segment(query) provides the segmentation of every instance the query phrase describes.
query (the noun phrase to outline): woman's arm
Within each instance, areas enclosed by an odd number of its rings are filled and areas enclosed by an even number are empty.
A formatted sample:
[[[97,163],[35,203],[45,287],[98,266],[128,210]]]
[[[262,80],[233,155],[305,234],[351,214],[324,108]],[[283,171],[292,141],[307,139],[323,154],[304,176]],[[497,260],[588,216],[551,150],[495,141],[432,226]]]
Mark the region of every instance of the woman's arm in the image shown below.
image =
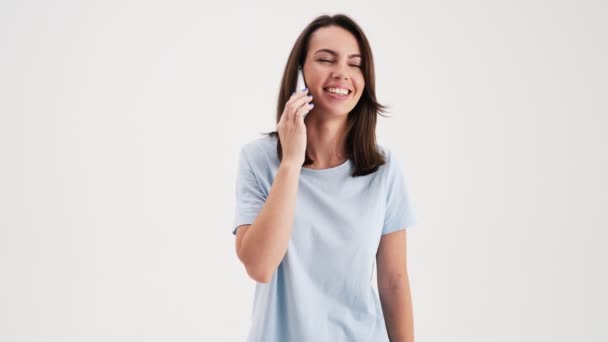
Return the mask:
[[[270,281],[274,272],[282,260],[286,252],[294,220],[296,198],[301,166],[294,163],[281,162],[267,198],[260,212],[252,224],[243,231],[243,235],[237,249],[237,255],[245,266],[249,275],[258,282],[266,283]],[[241,233],[243,227],[236,232]]]
[[[397,231],[383,235],[380,242],[377,254],[377,277],[379,294],[388,335],[391,342],[414,342],[413,319],[413,313],[410,286],[407,272],[406,251],[406,229],[402,229]]]

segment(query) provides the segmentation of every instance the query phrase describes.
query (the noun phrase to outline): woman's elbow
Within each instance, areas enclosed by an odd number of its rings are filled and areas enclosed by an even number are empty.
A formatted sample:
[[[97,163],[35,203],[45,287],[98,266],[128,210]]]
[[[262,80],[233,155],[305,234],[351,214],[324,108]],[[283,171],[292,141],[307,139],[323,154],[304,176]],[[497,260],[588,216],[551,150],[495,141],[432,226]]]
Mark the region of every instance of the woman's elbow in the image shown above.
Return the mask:
[[[248,225],[240,226],[237,231],[236,246],[236,253],[238,258],[244,266],[250,278],[259,283],[268,283],[272,277],[272,273],[267,268],[260,264],[259,260],[255,260],[255,252],[250,251],[245,248],[244,239],[247,231],[251,225],[249,223]]]
[[[249,267],[245,266],[247,273],[248,274],[250,278],[259,283],[268,283],[272,279],[272,275],[270,272],[263,270],[256,269],[252,267]]]

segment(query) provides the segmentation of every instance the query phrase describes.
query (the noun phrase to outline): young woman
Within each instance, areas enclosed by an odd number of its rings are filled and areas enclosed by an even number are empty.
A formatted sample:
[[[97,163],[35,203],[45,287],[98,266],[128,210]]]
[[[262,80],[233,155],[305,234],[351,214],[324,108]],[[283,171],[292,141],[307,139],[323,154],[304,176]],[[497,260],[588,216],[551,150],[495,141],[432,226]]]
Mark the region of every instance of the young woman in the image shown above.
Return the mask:
[[[413,316],[406,262],[406,228],[415,224],[415,217],[401,165],[389,149],[376,143],[375,129],[377,116],[385,107],[376,102],[374,67],[371,49],[362,29],[346,15],[324,16],[317,18],[306,27],[295,43],[284,71],[277,107],[277,130],[244,145],[240,150],[236,189],[236,207],[232,231],[236,236],[236,252],[248,274],[256,283],[252,321],[248,342],[352,342],[413,341]],[[294,89],[299,65],[301,65],[307,89]],[[378,297],[374,292],[371,282],[375,262],[377,267]]]

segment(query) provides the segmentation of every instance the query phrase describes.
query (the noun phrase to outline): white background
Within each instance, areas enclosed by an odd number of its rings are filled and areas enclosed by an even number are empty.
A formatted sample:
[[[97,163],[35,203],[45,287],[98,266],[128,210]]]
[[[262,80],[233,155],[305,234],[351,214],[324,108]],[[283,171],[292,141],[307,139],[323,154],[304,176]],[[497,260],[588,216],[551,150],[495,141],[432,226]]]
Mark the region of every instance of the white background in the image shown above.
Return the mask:
[[[394,150],[404,165],[419,223],[408,231],[408,260],[417,341],[607,341],[608,331],[599,326],[606,323],[608,163],[608,66],[608,5],[602,1],[464,1],[376,2],[327,1],[242,3],[189,1],[0,1],[0,341],[244,341],[250,321],[254,284],[236,257],[232,229],[236,165],[239,147],[275,127],[275,108],[281,75],[289,52],[301,30],[318,15],[344,13],[356,20],[368,35],[375,57],[378,101],[391,106],[390,118],[379,117],[378,142]]]

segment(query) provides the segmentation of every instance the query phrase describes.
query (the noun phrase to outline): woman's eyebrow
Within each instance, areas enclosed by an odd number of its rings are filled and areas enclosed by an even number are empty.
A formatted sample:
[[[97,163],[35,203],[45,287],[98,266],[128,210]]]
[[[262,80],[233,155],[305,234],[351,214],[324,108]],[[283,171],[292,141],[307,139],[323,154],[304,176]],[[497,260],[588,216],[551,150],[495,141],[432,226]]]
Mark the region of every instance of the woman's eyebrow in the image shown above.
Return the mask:
[[[333,55],[333,56],[337,56],[338,54],[337,52],[330,49],[323,48],[316,51],[315,54],[322,52],[326,52]],[[358,57],[359,58],[362,56],[359,54],[352,54],[347,57],[352,58]]]

